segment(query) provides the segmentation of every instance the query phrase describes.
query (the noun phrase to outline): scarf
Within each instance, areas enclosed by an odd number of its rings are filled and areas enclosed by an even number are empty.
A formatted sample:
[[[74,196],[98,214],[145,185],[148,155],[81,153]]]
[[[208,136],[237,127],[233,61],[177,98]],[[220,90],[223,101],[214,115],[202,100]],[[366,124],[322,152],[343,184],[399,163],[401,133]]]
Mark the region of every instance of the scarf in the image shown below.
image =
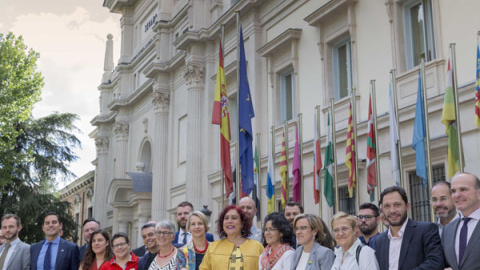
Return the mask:
[[[261,269],[271,270],[284,253],[289,250],[293,250],[290,245],[286,244],[280,244],[272,250],[270,246],[271,245],[267,245],[264,250],[261,262]]]

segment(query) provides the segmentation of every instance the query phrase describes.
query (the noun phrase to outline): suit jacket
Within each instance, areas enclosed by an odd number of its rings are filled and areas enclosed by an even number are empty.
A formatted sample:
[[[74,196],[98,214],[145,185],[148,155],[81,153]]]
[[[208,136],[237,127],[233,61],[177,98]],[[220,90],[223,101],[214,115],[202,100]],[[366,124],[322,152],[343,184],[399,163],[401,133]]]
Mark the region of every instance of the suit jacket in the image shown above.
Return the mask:
[[[446,260],[448,266],[455,270],[460,270],[464,269],[473,270],[480,269],[480,264],[477,260],[478,252],[480,249],[480,222],[478,222],[469,240],[462,260],[461,265],[458,265],[458,259],[455,250],[455,243],[456,233],[461,220],[462,219],[456,219],[445,226],[443,231],[442,238],[442,244],[444,248],[444,253]]]
[[[86,251],[88,247],[88,245],[86,242],[85,244],[79,247],[79,261],[82,261],[83,257],[84,258]]]
[[[9,270],[29,270],[30,268],[30,245],[27,244],[21,241],[13,248],[12,246],[13,250],[6,269]],[[0,249],[3,249],[3,244],[2,246]]]
[[[55,266],[55,270],[78,270],[79,266],[79,250],[77,245],[65,240],[60,238],[59,246]],[[46,240],[43,240],[39,242],[34,244],[30,247],[31,260],[30,261],[30,270],[37,270],[37,263],[40,251],[42,247]]]
[[[312,249],[308,258],[308,262],[309,261],[313,262],[311,264],[307,264],[305,270],[330,270],[334,262],[335,256],[332,250],[322,246],[315,241]],[[293,264],[291,266],[291,270],[295,270],[296,269],[303,252],[303,246],[301,246],[296,249],[294,256]]]
[[[181,231],[177,231],[175,234],[175,239],[173,241],[173,245],[178,248],[182,247],[184,245],[182,244],[176,243],[178,242],[179,232]],[[214,240],[214,239],[213,235],[207,232],[206,235],[207,241],[209,242],[213,242]]]
[[[153,254],[149,252],[147,252],[139,259],[138,264],[138,270],[149,270],[147,269],[151,266],[150,265],[155,258],[157,254]]]
[[[444,257],[440,239],[438,232],[438,228],[434,223],[418,222],[408,219],[407,222],[400,251],[398,270],[416,269],[435,270],[435,269],[442,270],[444,269]],[[389,247],[390,241],[388,237],[388,230],[378,236],[375,241],[376,247],[376,256],[381,270],[389,270]]]
[[[132,251],[136,256],[141,257],[145,255],[147,253],[149,253],[145,250],[147,249],[145,245],[138,247],[132,250]]]

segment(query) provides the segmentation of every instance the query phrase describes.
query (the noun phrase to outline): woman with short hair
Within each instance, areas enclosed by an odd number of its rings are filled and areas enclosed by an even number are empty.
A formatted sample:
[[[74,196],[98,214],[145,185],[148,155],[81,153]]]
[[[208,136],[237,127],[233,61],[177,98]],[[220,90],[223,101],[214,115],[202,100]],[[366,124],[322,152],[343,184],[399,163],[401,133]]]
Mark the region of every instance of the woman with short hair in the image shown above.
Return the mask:
[[[128,236],[122,232],[114,234],[111,240],[111,245],[113,250],[114,256],[111,260],[103,264],[100,270],[131,270],[133,269],[138,270],[138,262],[139,258],[130,250],[130,244]]]
[[[169,220],[162,220],[156,224],[156,228],[157,242],[159,246],[159,250],[157,256],[152,262],[148,270],[180,270],[186,266],[185,257],[183,252],[178,252],[177,248],[173,246],[173,241],[175,237],[175,225]]]

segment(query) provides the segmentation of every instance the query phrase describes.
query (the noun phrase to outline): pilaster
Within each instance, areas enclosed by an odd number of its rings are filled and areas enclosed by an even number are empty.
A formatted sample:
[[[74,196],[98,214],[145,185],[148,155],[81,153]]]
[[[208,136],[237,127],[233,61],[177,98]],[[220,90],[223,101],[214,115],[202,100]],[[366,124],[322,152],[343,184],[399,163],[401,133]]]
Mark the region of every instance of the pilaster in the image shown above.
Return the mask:
[[[106,224],[106,217],[102,214],[107,212],[107,203],[106,194],[109,182],[107,179],[107,162],[109,150],[109,137],[105,136],[95,138],[95,142],[97,153],[97,158],[98,162],[97,166],[95,182],[95,187],[94,200],[95,202],[94,213],[93,213],[97,220],[99,220],[101,224]]]

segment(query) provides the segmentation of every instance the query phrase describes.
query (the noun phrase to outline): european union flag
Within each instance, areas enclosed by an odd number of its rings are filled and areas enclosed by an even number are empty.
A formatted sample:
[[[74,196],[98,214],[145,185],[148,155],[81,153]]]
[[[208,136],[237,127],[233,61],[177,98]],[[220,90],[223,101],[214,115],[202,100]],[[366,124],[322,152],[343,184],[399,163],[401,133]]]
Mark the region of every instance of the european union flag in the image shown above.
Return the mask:
[[[242,191],[246,194],[250,194],[254,187],[253,156],[253,134],[252,130],[251,119],[255,116],[247,76],[246,63],[242,27],[240,27],[240,48],[239,71],[239,90],[238,94],[239,102],[239,142],[240,160],[242,179],[241,177],[242,185]]]
[[[416,175],[422,178],[425,186],[427,186],[427,173],[425,151],[425,139],[426,133],[425,122],[424,107],[422,87],[421,74],[419,70],[418,92],[417,97],[416,110],[414,124],[414,129],[412,143],[412,147],[416,153]]]

